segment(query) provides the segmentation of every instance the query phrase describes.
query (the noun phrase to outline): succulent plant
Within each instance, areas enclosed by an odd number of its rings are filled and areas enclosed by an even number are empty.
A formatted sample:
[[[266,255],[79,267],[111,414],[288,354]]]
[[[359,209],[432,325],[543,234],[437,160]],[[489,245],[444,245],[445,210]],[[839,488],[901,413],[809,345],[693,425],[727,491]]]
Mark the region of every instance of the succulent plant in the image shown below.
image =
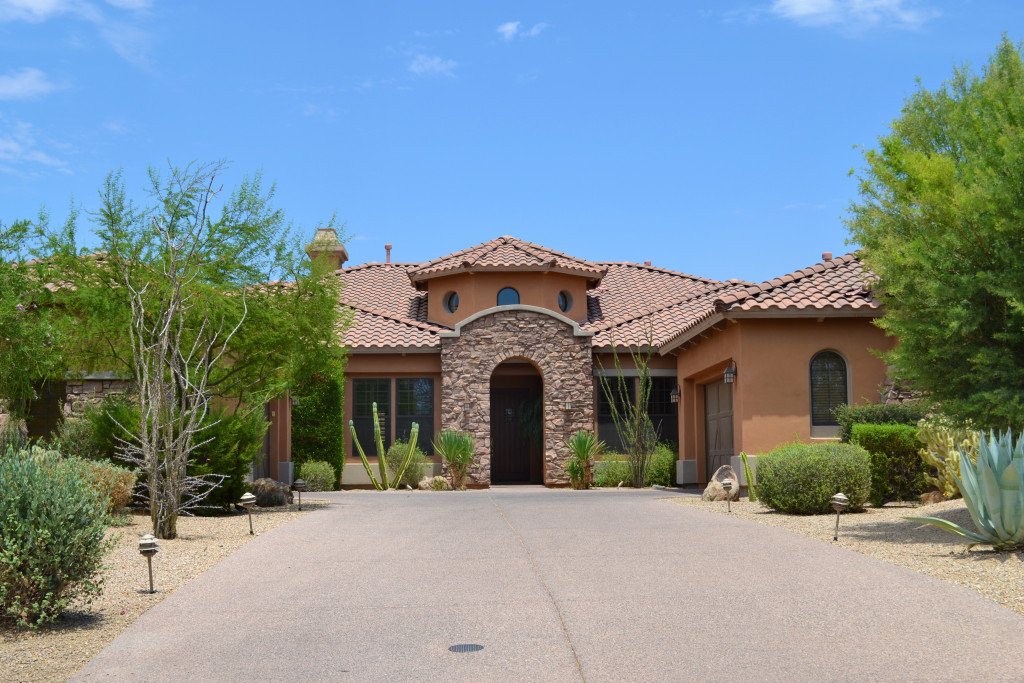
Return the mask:
[[[380,425],[377,410],[377,403],[372,403],[372,413],[374,429],[374,437],[377,453],[379,478],[374,476],[365,452],[359,442],[354,423],[350,420],[349,425],[354,444],[369,477],[374,486],[378,490],[385,490],[391,488],[397,488],[412,458],[417,442],[419,426],[416,422],[412,423],[408,445],[408,450],[400,465],[394,472],[394,476],[390,480],[387,466],[386,451],[383,444]]]
[[[934,517],[908,517],[907,520],[923,522],[962,536],[969,541],[969,547],[980,544],[991,544],[997,551],[1024,548],[1024,433],[1015,446],[1012,432],[1008,430],[998,435],[991,431],[987,440],[983,432],[979,437],[979,447],[976,465],[971,462],[971,458],[961,451],[959,477],[952,474],[963,497],[977,531],[969,531],[952,522]]]

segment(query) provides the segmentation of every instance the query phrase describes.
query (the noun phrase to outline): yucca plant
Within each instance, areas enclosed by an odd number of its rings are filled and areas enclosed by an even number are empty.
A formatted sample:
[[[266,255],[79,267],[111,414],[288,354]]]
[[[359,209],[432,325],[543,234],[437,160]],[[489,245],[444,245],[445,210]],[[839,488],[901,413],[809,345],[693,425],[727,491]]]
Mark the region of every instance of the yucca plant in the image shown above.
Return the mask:
[[[411,426],[408,448],[400,466],[394,472],[394,476],[389,478],[385,449],[383,443],[377,411],[377,406],[375,401],[372,405],[372,413],[374,429],[374,439],[377,451],[379,478],[374,476],[368,459],[358,439],[353,420],[349,424],[354,444],[369,477],[374,486],[378,490],[386,490],[390,488],[397,487],[410,463],[416,446],[419,428],[418,424],[414,422]]]
[[[997,550],[1024,549],[1024,435],[1014,444],[1012,431],[1008,430],[997,436],[991,431],[987,440],[982,432],[979,436],[979,448],[976,466],[961,450],[959,477],[951,473],[963,497],[977,532],[967,530],[949,521],[932,517],[907,517],[908,520],[926,523],[966,538],[970,547],[980,544],[990,544]]]
[[[453,488],[460,490],[465,489],[465,480],[468,467],[472,461],[475,444],[473,437],[470,433],[453,430],[444,430],[435,437],[434,444],[434,450],[449,466],[451,472]]]
[[[594,459],[598,456],[605,446],[605,442],[599,441],[595,433],[581,430],[574,433],[566,443],[571,455],[566,463],[566,468],[569,475],[572,488],[577,489],[589,489],[591,481],[591,472]]]

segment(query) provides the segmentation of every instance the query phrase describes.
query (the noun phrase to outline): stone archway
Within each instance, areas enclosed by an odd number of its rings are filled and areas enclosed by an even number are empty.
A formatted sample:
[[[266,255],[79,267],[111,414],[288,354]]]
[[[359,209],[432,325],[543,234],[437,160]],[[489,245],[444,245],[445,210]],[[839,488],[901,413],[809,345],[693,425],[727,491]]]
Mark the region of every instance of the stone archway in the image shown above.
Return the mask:
[[[501,306],[482,312],[461,323],[453,332],[441,334],[442,396],[442,428],[466,430],[475,436],[476,442],[475,458],[468,474],[468,484],[482,488],[491,484],[491,377],[498,366],[511,359],[526,360],[536,367],[543,379],[543,441],[542,482],[548,486],[563,486],[569,483],[564,464],[567,453],[566,441],[574,431],[593,428],[594,420],[591,333],[583,331],[573,321],[545,309],[529,306]]]

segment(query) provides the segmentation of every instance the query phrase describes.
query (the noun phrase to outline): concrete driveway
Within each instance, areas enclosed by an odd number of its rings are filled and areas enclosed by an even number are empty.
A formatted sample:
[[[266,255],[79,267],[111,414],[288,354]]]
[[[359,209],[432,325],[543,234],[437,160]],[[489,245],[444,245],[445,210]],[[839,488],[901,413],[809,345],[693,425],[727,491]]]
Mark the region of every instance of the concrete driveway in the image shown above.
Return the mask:
[[[75,679],[252,681],[317,680],[588,680],[815,680],[1024,680],[1024,618],[962,588],[782,530],[665,503],[673,491],[567,491],[525,486],[459,493],[357,492],[322,494],[336,504],[259,537],[145,614],[84,668]],[[449,651],[456,645],[483,646],[467,653]]]

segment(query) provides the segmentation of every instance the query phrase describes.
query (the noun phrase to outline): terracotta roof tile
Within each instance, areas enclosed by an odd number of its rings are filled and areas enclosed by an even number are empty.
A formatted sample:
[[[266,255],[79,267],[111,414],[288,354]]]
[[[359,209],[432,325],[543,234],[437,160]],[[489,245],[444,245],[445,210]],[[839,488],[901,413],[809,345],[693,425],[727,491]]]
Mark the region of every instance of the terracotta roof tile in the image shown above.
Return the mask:
[[[722,297],[722,303],[731,311],[754,311],[785,310],[789,308],[828,310],[855,309],[881,309],[881,305],[865,284],[866,279],[863,266],[854,252],[783,276],[737,293]]]
[[[556,270],[580,273],[599,281],[605,272],[592,263],[528,242],[509,236],[503,236],[428,262],[410,270],[409,277],[415,283],[441,275],[469,269],[481,270]]]

